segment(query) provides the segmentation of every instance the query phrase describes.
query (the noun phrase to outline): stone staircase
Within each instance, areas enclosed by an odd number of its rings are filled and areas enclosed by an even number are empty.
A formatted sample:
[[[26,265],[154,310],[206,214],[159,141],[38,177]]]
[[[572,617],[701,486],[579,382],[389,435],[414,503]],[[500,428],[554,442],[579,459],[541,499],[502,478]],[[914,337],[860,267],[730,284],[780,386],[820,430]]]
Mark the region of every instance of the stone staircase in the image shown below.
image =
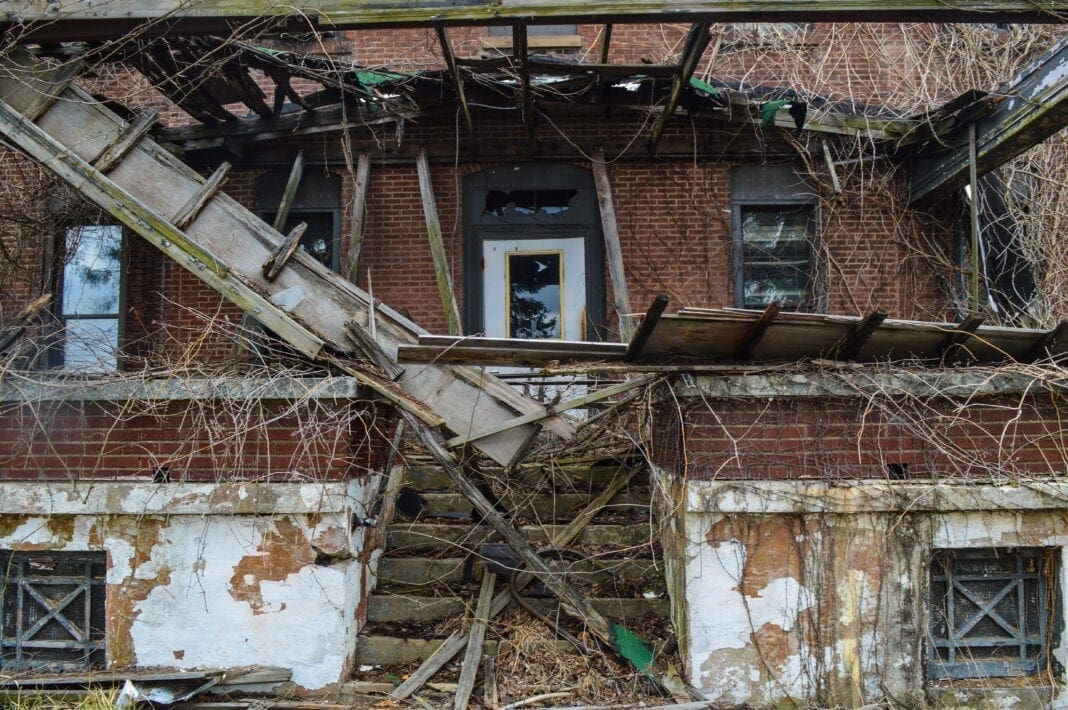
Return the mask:
[[[501,542],[489,527],[472,519],[470,503],[455,490],[445,473],[425,459],[410,457],[404,471],[405,502],[387,529],[385,550],[378,564],[377,585],[368,602],[367,621],[357,645],[357,666],[373,668],[357,674],[357,680],[371,681],[401,677],[430,655],[451,632],[464,626],[472,615],[483,575],[490,565],[498,574],[497,591],[506,588],[508,575],[501,566],[503,546],[495,546],[496,565],[484,558],[485,544]],[[580,593],[590,598],[598,611],[649,639],[655,647],[674,649],[663,570],[652,513],[648,475],[644,468],[613,498],[565,551],[545,552]],[[491,491],[499,507],[539,550],[629,464],[618,462],[599,462],[591,464],[559,466],[523,466],[503,481],[501,469],[484,468],[485,491]],[[510,629],[518,619],[545,627],[514,603],[490,623],[483,654],[493,655],[510,643]],[[536,580],[522,593],[528,604],[581,638],[581,625],[563,614],[556,599]],[[435,682],[454,680],[459,672],[461,654],[437,675]],[[576,652],[566,641],[556,640],[559,651]],[[411,508],[413,501],[426,504],[419,513]]]

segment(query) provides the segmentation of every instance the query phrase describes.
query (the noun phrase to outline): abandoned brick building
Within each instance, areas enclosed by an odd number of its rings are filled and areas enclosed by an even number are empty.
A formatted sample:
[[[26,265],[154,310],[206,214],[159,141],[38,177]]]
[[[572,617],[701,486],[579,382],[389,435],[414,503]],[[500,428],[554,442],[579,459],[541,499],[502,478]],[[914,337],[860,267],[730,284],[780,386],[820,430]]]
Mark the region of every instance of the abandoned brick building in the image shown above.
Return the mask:
[[[257,674],[190,676],[190,686],[339,696],[354,678],[396,680],[381,691],[401,700],[420,689],[419,664],[459,672],[456,705],[521,699],[505,668],[509,628],[531,604],[590,643],[610,645],[635,667],[630,687],[722,705],[1009,705],[1065,702],[1068,461],[1063,417],[1067,255],[1063,242],[1068,65],[1064,2],[809,4],[778,0],[740,11],[729,3],[548,3],[322,3],[246,16],[221,2],[47,5],[0,0],[6,42],[0,57],[0,171],[0,559],[2,563],[0,685],[57,670],[130,672],[258,668]],[[634,653],[627,625],[645,633],[653,657]],[[592,699],[572,687],[555,698]]]

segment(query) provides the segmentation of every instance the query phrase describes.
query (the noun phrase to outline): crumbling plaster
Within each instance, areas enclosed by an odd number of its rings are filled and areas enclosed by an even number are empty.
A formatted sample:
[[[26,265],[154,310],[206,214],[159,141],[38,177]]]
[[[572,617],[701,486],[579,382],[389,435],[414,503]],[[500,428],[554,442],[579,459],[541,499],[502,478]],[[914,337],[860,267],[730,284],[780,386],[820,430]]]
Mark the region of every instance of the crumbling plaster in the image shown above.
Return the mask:
[[[857,705],[888,699],[911,706],[950,699],[961,704],[1009,707],[1018,702],[1022,691],[1041,698],[1048,688],[999,690],[997,681],[987,681],[980,687],[948,687],[926,681],[927,574],[932,549],[1044,546],[1068,547],[1068,499],[1060,485],[1046,483],[1020,486],[961,485],[915,482],[686,482],[683,507],[674,515],[682,528],[681,544],[665,546],[682,556],[672,591],[686,602],[672,605],[679,628],[687,630],[681,644],[690,682],[710,699],[722,704],[771,705],[783,702]],[[1053,655],[1068,668],[1068,651],[1063,635]],[[1068,590],[1067,555],[1062,562],[1060,588]]]
[[[352,483],[299,484],[3,483],[0,498],[0,548],[13,550],[106,551],[108,560],[106,581],[107,651],[109,666],[232,667],[256,664],[291,668],[293,684],[312,691],[341,681],[351,669],[359,623],[357,614],[366,591],[361,584],[362,533],[353,533],[352,519],[366,517],[367,485]]]

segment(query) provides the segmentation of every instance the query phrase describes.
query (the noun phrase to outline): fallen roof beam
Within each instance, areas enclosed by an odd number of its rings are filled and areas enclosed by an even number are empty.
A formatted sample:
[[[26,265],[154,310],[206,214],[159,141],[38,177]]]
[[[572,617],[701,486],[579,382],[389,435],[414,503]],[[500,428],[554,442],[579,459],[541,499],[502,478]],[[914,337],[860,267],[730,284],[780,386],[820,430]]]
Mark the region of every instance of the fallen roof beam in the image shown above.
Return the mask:
[[[0,22],[16,29],[16,35],[24,41],[41,41],[49,38],[82,39],[115,37],[135,29],[157,34],[231,31],[227,23],[299,18],[303,25],[318,23],[340,29],[354,27],[409,27],[424,24],[513,24],[518,21],[543,23],[604,22],[735,22],[742,21],[785,22],[807,21],[876,22],[899,21],[934,22],[1007,22],[1060,23],[1068,9],[1065,0],[824,0],[816,4],[809,0],[756,0],[744,3],[733,0],[561,0],[546,3],[541,0],[468,0],[459,4],[442,0],[296,0],[282,4],[269,0],[109,0],[68,0],[60,4],[35,0],[0,0]]]
[[[691,27],[686,38],[678,72],[674,78],[670,95],[661,115],[653,130],[652,139],[652,146],[656,145],[670,121],[671,117],[681,98],[684,90],[689,84],[700,59],[710,40],[709,23],[697,23]]]
[[[977,172],[981,175],[1005,163],[1068,125],[1068,38],[1067,36],[998,91],[1005,98],[996,110],[975,122],[977,140]],[[910,205],[927,205],[961,187],[969,180],[969,128],[964,126],[946,141],[951,146],[947,149],[938,148],[929,155],[917,157],[913,160]]]
[[[439,26],[435,26],[443,55],[451,78],[454,91],[466,126],[469,131],[473,131],[473,124],[470,112],[465,96],[463,86],[463,78],[457,65],[455,56],[453,52],[446,28]]]
[[[521,89],[521,101],[523,120],[527,128],[531,142],[533,144],[533,97],[531,87],[530,66],[529,62],[527,29],[525,25],[516,24],[513,28],[513,62],[520,79]]]

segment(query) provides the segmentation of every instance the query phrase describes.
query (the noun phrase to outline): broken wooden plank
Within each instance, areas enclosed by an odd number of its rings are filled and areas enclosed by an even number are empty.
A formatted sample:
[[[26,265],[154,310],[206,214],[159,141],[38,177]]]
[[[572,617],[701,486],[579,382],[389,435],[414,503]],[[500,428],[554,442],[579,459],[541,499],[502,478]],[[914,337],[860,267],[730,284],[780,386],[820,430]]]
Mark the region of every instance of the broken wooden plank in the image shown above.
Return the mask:
[[[141,114],[126,126],[115,142],[106,148],[99,157],[92,161],[95,168],[102,173],[106,174],[118,164],[126,155],[146,134],[158,118],[158,111],[150,109]]]
[[[956,358],[957,351],[977,330],[986,319],[981,316],[971,315],[947,334],[932,355],[938,358],[943,362],[949,362]]]
[[[651,141],[653,148],[658,143],[671,118],[683,94],[684,89],[688,86],[703,53],[710,41],[709,22],[700,22],[693,25],[688,32],[679,64],[679,70],[673,80],[671,92],[659,119],[653,129]]]
[[[463,78],[459,68],[449,40],[446,28],[440,25],[435,26],[441,48],[452,82],[453,89],[466,127],[469,131],[473,131],[473,124],[469,108],[465,97],[463,85]]]
[[[302,178],[304,165],[304,152],[302,148],[296,155],[279,204],[276,213],[273,225],[275,231],[279,232],[283,230]]]
[[[299,246],[301,238],[307,229],[307,223],[301,222],[292,229],[281,244],[262,265],[262,272],[267,281],[273,281],[291,258]]]
[[[832,181],[832,187],[835,194],[842,194],[842,189],[836,167],[833,161],[828,143],[824,140],[822,143],[822,151],[827,169]]]
[[[363,352],[367,352],[372,348],[377,346],[377,341],[374,336],[370,333],[358,322],[350,319],[346,324],[346,331],[349,335]],[[395,380],[405,371],[389,358],[383,358],[380,365],[388,376]],[[373,318],[369,318],[370,323],[374,322]]]
[[[438,288],[446,319],[448,332],[454,336],[462,333],[462,323],[451,272],[449,265],[434,196],[427,154],[425,148],[420,148],[416,160],[417,171],[428,235]]]
[[[488,621],[490,608],[497,576],[493,571],[484,573],[473,620],[467,633],[468,640],[465,655],[462,661],[461,670],[453,706],[455,710],[466,710],[474,685],[482,654],[483,642]]]
[[[735,349],[735,358],[741,360],[745,360],[750,358],[766,332],[781,310],[779,302],[770,302],[757,320],[751,324],[739,341]]]
[[[171,220],[179,229],[184,229],[195,219],[206,204],[221,188],[231,167],[230,162],[223,162],[197,192],[182,206]]]
[[[867,316],[861,321],[850,328],[849,332],[834,346],[828,356],[831,359],[851,360],[856,358],[863,346],[875,331],[887,317],[888,313],[882,309],[878,309]]]
[[[444,442],[446,448],[455,448],[516,427],[542,420],[555,414],[573,409],[580,408],[638,387],[647,385],[656,378],[652,375],[646,375],[607,387],[588,394],[570,399],[540,413],[536,412],[520,416],[510,421],[502,422],[470,434],[454,437]]]
[[[47,83],[47,90],[37,91],[33,100],[26,108],[23,114],[28,121],[34,122],[39,118],[54,104],[58,97],[85,69],[84,61],[79,59],[66,63],[53,74],[45,79]]]
[[[605,251],[613,293],[613,302],[619,319],[620,337],[621,341],[628,342],[634,329],[627,317],[631,310],[620,241],[604,150],[599,147],[594,149],[591,162],[597,194]]]
[[[499,702],[498,688],[496,674],[496,655],[487,654],[483,661],[483,707],[489,710],[495,710]]]
[[[577,538],[599,512],[626,486],[638,471],[638,467],[631,467],[626,469],[596,497],[562,530],[551,539],[549,547],[562,550]],[[417,690],[460,651],[466,644],[466,635],[455,631],[411,676],[397,687],[389,696],[394,699],[402,699],[408,697]],[[507,588],[493,597],[488,618],[491,619],[501,613],[512,601],[511,591]],[[536,577],[528,572],[519,572],[514,583],[515,590],[521,591]]]
[[[627,346],[626,351],[623,358],[625,362],[634,362],[639,358],[646,343],[667,306],[669,299],[666,294],[657,294]]]
[[[1036,338],[1035,344],[1021,360],[1023,362],[1032,362],[1041,358],[1048,357],[1055,351],[1057,343],[1064,338],[1068,332],[1068,320],[1062,320],[1058,325],[1047,333],[1043,334]]]
[[[15,317],[13,323],[5,328],[6,332],[0,333],[0,353],[4,352],[25,330],[29,325],[45,308],[51,302],[52,294],[48,293],[36,298],[24,307]]]
[[[364,239],[364,231],[366,212],[366,203],[369,186],[371,163],[369,152],[364,151],[359,154],[357,161],[353,200],[351,216],[352,224],[349,237],[348,248],[349,265],[348,278],[352,283],[356,283],[358,278],[360,261]]]

